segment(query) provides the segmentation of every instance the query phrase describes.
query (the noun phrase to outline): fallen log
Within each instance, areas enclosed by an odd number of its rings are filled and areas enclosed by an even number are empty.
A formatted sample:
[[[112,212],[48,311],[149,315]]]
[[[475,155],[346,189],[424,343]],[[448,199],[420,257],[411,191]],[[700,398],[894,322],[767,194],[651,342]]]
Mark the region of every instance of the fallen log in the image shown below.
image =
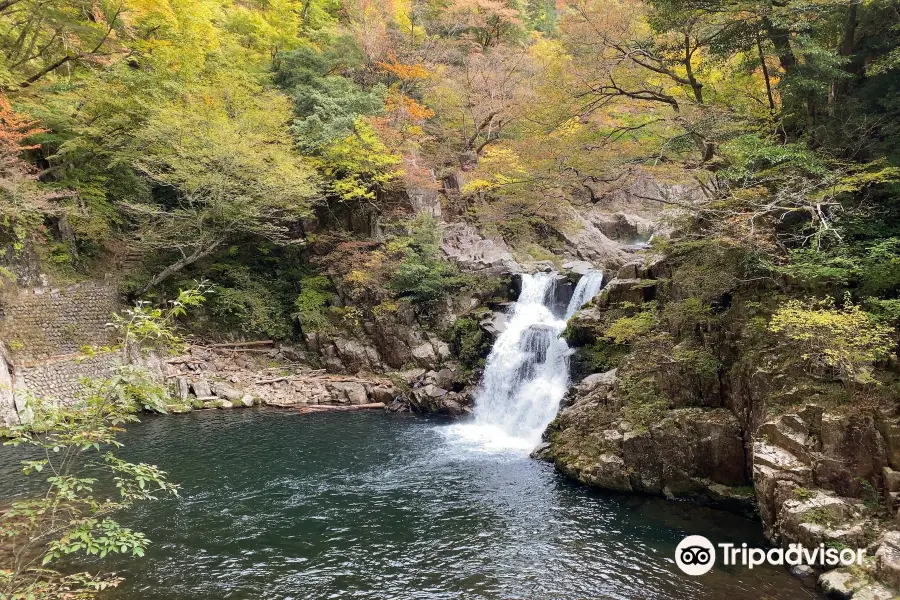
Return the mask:
[[[347,411],[366,410],[385,409],[386,405],[382,403],[368,403],[370,404],[354,405],[312,405],[304,406],[298,409],[301,414],[305,414],[319,412],[328,412]]]
[[[258,385],[271,384],[292,379],[292,377],[284,376],[268,379],[253,381],[254,385]]]
[[[272,340],[257,340],[259,341],[239,342],[223,343],[209,344],[202,347],[207,348],[232,348],[243,347],[264,346],[273,345],[276,343]]]

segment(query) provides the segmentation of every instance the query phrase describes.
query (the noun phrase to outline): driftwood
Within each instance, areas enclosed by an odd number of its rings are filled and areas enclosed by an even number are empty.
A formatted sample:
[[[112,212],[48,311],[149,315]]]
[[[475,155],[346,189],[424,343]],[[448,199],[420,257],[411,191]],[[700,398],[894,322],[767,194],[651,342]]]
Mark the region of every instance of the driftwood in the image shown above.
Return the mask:
[[[233,348],[242,347],[265,346],[273,345],[276,343],[272,340],[261,340],[257,341],[223,343],[209,344],[202,347],[208,348]]]
[[[298,409],[301,414],[305,414],[319,412],[336,412],[347,411],[368,410],[385,409],[386,405],[382,403],[368,403],[370,404],[354,405],[314,405],[304,406]]]
[[[333,382],[340,383],[355,383],[385,385],[391,385],[390,380],[384,380],[366,379],[348,376],[334,375],[328,375],[324,374],[324,370],[319,370],[288,376],[283,376],[255,381],[254,384],[259,385],[271,384],[285,381],[312,380]]]
[[[172,359],[166,361],[166,363],[171,365],[186,364],[201,364],[206,361],[201,360],[186,358],[176,358]]]

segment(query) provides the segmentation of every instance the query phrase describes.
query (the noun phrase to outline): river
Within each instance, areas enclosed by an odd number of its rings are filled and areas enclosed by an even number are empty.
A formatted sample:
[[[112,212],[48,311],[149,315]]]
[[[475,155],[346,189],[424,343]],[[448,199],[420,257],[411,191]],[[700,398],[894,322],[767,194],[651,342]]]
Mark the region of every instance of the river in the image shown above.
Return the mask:
[[[791,600],[818,597],[781,568],[717,568],[697,579],[680,574],[672,559],[675,546],[686,534],[703,534],[715,542],[762,543],[759,522],[724,512],[656,499],[598,493],[564,479],[549,466],[514,450],[485,450],[452,433],[454,426],[422,417],[374,412],[302,415],[287,411],[255,409],[240,411],[201,411],[186,415],[147,417],[124,435],[126,458],[158,464],[182,485],[181,497],[135,507],[119,520],[144,531],[153,542],[144,560],[116,559],[103,565],[118,569],[127,581],[111,597],[151,599],[436,599],[663,599],[702,598],[735,600],[765,598]],[[14,453],[0,449],[0,481],[10,481]]]

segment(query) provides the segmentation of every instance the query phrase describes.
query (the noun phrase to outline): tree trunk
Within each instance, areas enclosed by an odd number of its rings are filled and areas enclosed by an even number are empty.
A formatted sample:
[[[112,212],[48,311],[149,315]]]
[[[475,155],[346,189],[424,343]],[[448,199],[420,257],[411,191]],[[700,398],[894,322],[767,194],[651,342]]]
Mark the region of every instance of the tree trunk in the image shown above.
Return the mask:
[[[138,296],[142,295],[169,277],[173,274],[207,256],[213,252],[222,242],[222,240],[217,240],[205,248],[198,248],[194,253],[179,260],[167,267],[153,278],[137,292]]]
[[[766,89],[768,102],[771,114],[774,114],[776,110],[769,72],[764,51],[763,52],[761,38],[758,30],[756,36],[756,40],[762,72],[763,73]]]

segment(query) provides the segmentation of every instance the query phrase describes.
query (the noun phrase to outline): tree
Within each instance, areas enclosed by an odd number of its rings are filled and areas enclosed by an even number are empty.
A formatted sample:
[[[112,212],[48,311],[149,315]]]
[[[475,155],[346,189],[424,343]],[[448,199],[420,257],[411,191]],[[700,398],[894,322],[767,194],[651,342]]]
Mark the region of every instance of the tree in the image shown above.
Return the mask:
[[[43,189],[38,182],[38,170],[23,158],[24,152],[36,150],[39,146],[35,144],[29,144],[27,140],[45,131],[29,118],[14,111],[6,97],[0,92],[0,229],[12,234],[14,239],[13,249],[19,251],[29,229],[40,223],[43,217],[59,211],[53,201],[68,195],[64,192]]]
[[[294,219],[309,214],[309,206],[317,191],[317,178],[311,166],[292,152],[284,127],[289,118],[290,108],[286,98],[254,88],[222,82],[222,87],[210,88],[160,109],[154,117],[136,136],[136,145],[143,152],[133,154],[133,166],[155,186],[155,202],[129,203],[129,210],[142,224],[138,242],[143,248],[177,254],[178,258],[150,279],[138,293],[143,293],[185,267],[211,254],[224,244],[253,236],[283,243],[291,242],[287,225]]]
[[[57,70],[67,69],[69,73],[81,65],[92,63],[105,63],[127,53],[121,43],[121,38],[128,38],[128,29],[124,16],[127,7],[124,0],[117,0],[100,2],[48,0],[7,0],[0,5],[0,46],[3,60],[0,64],[0,84],[7,89],[27,88]]]
[[[52,566],[64,557],[79,555],[102,558],[109,554],[129,554],[140,559],[150,541],[141,533],[119,525],[111,515],[138,502],[153,501],[164,495],[177,495],[177,489],[156,466],[125,461],[115,454],[123,445],[118,439],[123,425],[136,422],[138,409],[164,412],[166,390],[151,379],[145,370],[135,365],[120,366],[111,377],[86,381],[73,407],[30,397],[27,404],[34,412],[34,421],[13,427],[5,445],[31,447],[39,458],[22,461],[22,473],[28,477],[46,476],[43,493],[13,503],[0,514],[0,546],[5,551],[0,560],[0,596],[12,598],[88,598],[121,582],[116,575],[58,572]],[[203,301],[202,287],[184,291],[165,309],[155,309],[141,303],[116,319],[122,339],[117,349],[146,345],[163,351],[179,343],[172,329],[174,319]]]

